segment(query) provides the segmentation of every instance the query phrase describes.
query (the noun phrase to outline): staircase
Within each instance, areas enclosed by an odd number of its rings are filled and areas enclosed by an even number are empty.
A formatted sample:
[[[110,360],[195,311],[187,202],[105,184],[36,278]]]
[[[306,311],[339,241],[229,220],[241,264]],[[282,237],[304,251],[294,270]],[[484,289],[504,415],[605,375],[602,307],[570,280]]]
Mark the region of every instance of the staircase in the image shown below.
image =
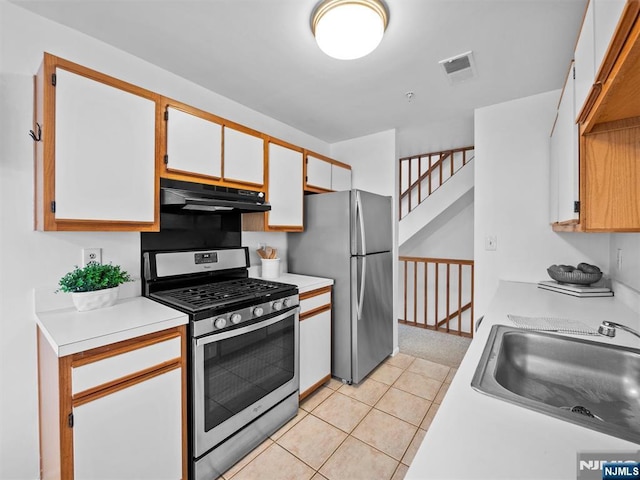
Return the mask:
[[[473,166],[474,146],[425,154],[400,159],[399,232],[399,246],[403,244],[435,220],[440,218],[466,194],[473,189],[474,179]]]
[[[439,152],[400,158],[399,232],[399,244],[401,250],[410,251],[429,239],[431,234],[446,224],[462,210],[473,202],[474,173],[473,168],[474,146]],[[450,333],[461,336],[473,337],[473,290],[474,260],[443,258],[427,258],[401,255],[399,259],[402,285],[400,291],[402,295],[400,302],[404,305],[399,322],[428,329]]]

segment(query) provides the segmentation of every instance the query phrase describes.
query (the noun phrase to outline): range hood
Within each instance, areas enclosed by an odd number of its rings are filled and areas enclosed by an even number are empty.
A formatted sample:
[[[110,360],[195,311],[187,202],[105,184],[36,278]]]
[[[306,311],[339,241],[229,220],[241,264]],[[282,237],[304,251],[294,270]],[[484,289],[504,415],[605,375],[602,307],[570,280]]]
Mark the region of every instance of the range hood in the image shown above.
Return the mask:
[[[234,211],[239,213],[262,212],[270,210],[271,206],[265,202],[265,192],[238,189],[227,187],[174,180],[170,179],[161,179],[160,204],[163,211],[194,213],[221,213]]]

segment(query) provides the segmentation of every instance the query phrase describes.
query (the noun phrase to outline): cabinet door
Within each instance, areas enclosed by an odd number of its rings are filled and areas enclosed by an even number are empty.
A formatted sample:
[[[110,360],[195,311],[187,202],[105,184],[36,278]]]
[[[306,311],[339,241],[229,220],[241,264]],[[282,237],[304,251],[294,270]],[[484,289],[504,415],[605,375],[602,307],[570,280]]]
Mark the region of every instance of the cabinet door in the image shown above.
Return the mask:
[[[178,479],[182,478],[181,381],[181,369],[175,369],[81,405],[74,408],[73,446],[75,479]]]
[[[351,170],[334,164],[331,165],[332,190],[337,191],[343,191],[351,189]]]
[[[574,111],[574,86],[573,75],[569,74],[559,106],[555,127],[552,133],[550,146],[551,168],[555,170],[557,181],[556,191],[550,193],[555,196],[555,201],[552,197],[552,204],[557,204],[557,213],[555,221],[563,222],[578,218],[578,213],[574,211],[574,203],[579,200],[578,145],[578,126],[575,122]]]
[[[268,226],[277,228],[296,227],[303,227],[303,153],[274,143],[269,143],[269,190],[268,197],[272,209],[268,213]]]
[[[224,167],[223,174],[225,180],[258,185],[264,185],[264,140],[260,137],[248,134],[225,126],[224,131]]]
[[[595,48],[594,59],[596,74],[600,67],[622,13],[626,0],[591,0],[595,1],[594,8],[594,40]]]
[[[332,190],[332,164],[324,160],[314,157],[311,155],[307,155],[307,161],[306,184],[307,186],[316,187],[321,189]]]
[[[167,107],[167,150],[166,165],[167,169],[198,174],[216,178],[220,178],[222,174],[222,126],[209,120],[175,108]]]
[[[594,82],[596,70],[595,59],[595,46],[594,1],[590,0],[587,8],[574,55],[575,67],[575,113],[574,118],[577,118],[582,109],[591,88]]]
[[[300,323],[300,393],[302,394],[331,373],[331,310],[325,311],[304,319]]]
[[[155,191],[155,101],[58,68],[56,72],[55,99],[55,219],[148,222],[154,222]]]

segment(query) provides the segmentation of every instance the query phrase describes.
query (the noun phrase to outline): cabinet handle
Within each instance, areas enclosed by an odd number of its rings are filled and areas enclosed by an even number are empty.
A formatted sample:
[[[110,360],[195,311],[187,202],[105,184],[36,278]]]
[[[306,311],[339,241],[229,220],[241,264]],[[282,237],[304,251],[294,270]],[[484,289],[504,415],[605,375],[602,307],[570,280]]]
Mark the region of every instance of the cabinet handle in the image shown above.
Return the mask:
[[[74,418],[73,413],[69,413],[68,418],[68,426],[69,428],[73,428],[74,424]]]
[[[29,134],[34,141],[38,142],[42,140],[42,134],[41,125],[38,123],[36,123],[37,131],[37,133],[33,132],[35,131],[30,129]]]

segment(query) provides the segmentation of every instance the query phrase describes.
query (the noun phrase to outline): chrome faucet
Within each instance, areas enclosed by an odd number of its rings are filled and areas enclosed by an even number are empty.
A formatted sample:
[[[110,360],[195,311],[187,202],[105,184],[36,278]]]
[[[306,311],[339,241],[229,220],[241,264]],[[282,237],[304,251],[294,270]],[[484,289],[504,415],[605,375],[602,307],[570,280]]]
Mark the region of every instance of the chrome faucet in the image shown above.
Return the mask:
[[[610,337],[615,337],[616,333],[616,328],[619,328],[632,334],[640,338],[640,332],[633,329],[624,325],[613,322],[607,321],[603,321],[601,325],[600,325],[598,329],[598,333]]]

